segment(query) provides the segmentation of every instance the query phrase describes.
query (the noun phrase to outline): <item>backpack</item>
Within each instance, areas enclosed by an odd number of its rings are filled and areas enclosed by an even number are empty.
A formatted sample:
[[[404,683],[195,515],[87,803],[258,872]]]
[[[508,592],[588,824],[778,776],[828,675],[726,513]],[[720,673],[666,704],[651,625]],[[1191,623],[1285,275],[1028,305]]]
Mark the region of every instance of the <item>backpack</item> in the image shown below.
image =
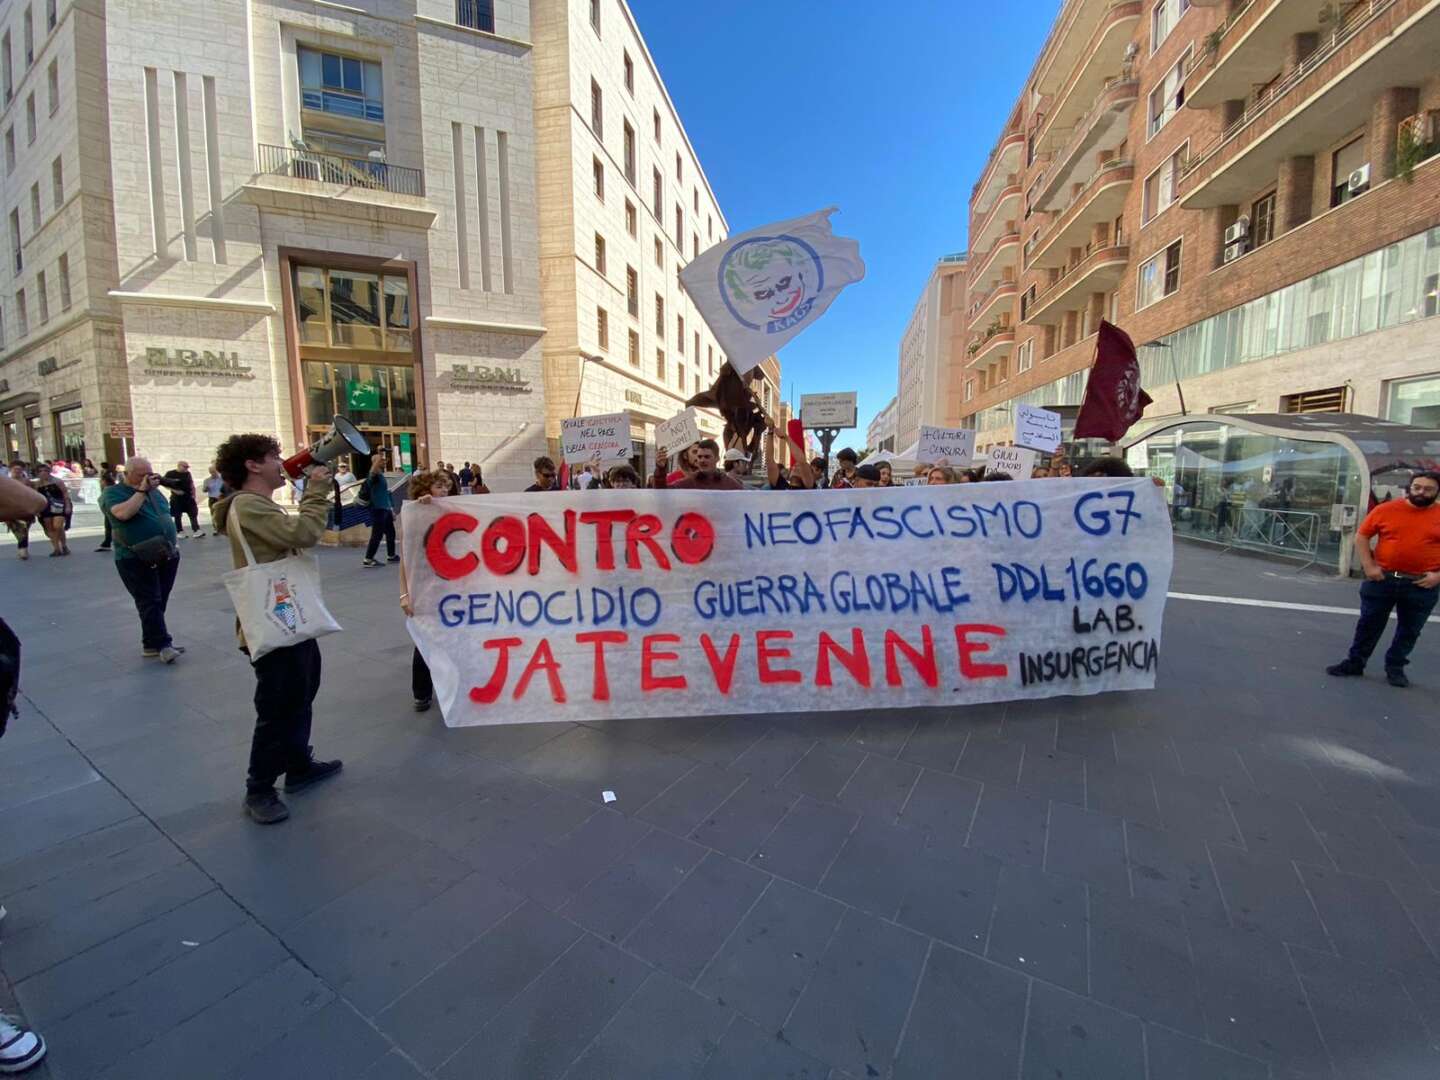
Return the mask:
[[[373,480],[372,476],[367,475],[366,479],[361,485],[355,499],[356,504],[363,507],[369,507],[371,504],[371,487]]]

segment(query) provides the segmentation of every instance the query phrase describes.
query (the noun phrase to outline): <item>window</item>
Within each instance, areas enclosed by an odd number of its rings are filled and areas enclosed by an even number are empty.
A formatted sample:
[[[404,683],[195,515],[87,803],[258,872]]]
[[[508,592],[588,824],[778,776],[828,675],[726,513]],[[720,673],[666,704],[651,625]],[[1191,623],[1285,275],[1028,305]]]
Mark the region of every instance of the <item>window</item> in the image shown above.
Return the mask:
[[[1440,428],[1440,378],[1430,377],[1390,382],[1387,387],[1386,400],[1386,419],[1425,428]]]
[[[707,214],[707,240],[713,240],[714,233],[713,224],[713,217]]]
[[[37,131],[35,101],[34,93],[27,95],[26,106],[26,119],[27,145],[33,145],[36,138]]]
[[[1029,370],[1033,365],[1033,352],[1034,342],[1033,339],[1022,344],[1017,350],[1017,373],[1022,373]]]
[[[62,159],[58,157],[52,162],[52,195],[55,209],[58,210],[64,201],[64,188]]]
[[[38,183],[32,185],[30,194],[31,198],[32,224],[32,233],[38,231],[42,221],[40,198],[40,191]]]
[[[49,321],[48,291],[45,272],[43,270],[37,273],[36,282],[36,289],[40,324],[43,325]]]
[[[0,41],[0,69],[3,69],[3,79],[4,101],[7,105],[13,96],[13,74],[11,52],[11,35],[7,32]]]
[[[597,81],[592,78],[590,92],[590,126],[596,137],[603,140],[603,93]]]
[[[1189,0],[1157,0],[1152,9],[1150,52],[1154,53],[1189,7]]]
[[[699,201],[698,196],[698,187],[696,188],[692,188],[692,210],[696,215],[698,220]]]
[[[657,337],[663,342],[666,333],[665,320],[665,303],[663,297],[659,294],[655,294],[655,327]]]
[[[683,315],[677,314],[677,352],[681,355],[685,354],[686,335],[685,330],[685,321]]]
[[[16,306],[18,334],[22,337],[26,336],[29,331],[26,299],[24,289],[17,290],[15,301]]]
[[[626,273],[627,312],[634,317],[639,317],[638,282],[638,274],[635,268],[627,265]]]
[[[59,103],[58,60],[52,60],[48,68],[47,75],[48,109],[48,114],[53,116],[58,110]]]
[[[1249,235],[1252,247],[1257,247],[1274,239],[1274,224],[1276,200],[1276,192],[1272,191],[1253,203],[1251,210]]]
[[[57,0],[46,0],[46,15],[47,31],[54,29],[57,23]]]
[[[598,157],[593,157],[592,162],[593,186],[595,196],[600,202],[604,203],[604,170],[602,162]]]
[[[634,66],[633,61],[628,51],[623,51],[623,61],[624,83],[626,89],[633,97],[634,89]]]
[[[293,273],[293,287],[300,344],[327,347],[344,347],[401,352],[413,351],[413,320],[408,278],[403,274],[378,274],[344,269],[296,266]]]
[[[5,162],[7,175],[14,171],[16,163],[16,153],[13,125],[5,131],[4,138]]]
[[[1329,413],[1340,413],[1345,411],[1347,387],[1341,386],[1319,390],[1315,390],[1282,396],[1280,412],[1284,414]]]
[[[1181,57],[1152,91],[1149,98],[1149,122],[1148,135],[1152,138],[1167,124],[1185,102],[1184,73],[1189,61],[1190,52],[1188,48]]]
[[[347,119],[384,124],[383,90],[380,63],[301,46],[297,50],[300,78],[301,102],[303,109]]]
[[[633,186],[636,182],[636,143],[634,130],[628,121],[622,121],[623,135],[623,151],[622,155],[624,174],[627,181]]]
[[[675,157],[675,171],[677,182],[677,186],[683,186],[683,164],[681,154],[677,151]]]
[[[692,337],[693,350],[692,355],[695,361],[698,375],[700,348],[700,336],[698,331],[694,331]]]
[[[1144,183],[1142,206],[1142,224],[1147,224],[1156,216],[1173,204],[1183,163],[1188,155],[1188,140],[1157,169],[1148,176]]]
[[[683,391],[685,384],[686,369],[684,363],[677,363],[677,386]]]
[[[19,210],[15,209],[10,212],[10,227],[14,273],[18,275],[23,269],[23,260]]]
[[[628,360],[631,365],[638,368],[640,365],[640,337],[638,332],[631,330],[628,333]]]
[[[975,381],[973,378],[966,381],[965,386],[965,400],[969,401],[973,399],[975,390]]]
[[[683,257],[683,234],[684,230],[683,221],[683,208],[678,202],[674,208],[675,241]]]
[[[707,346],[706,350],[707,354],[707,366],[709,374],[713,377],[715,373],[715,366],[713,346]]]
[[[661,121],[658,109],[652,109],[653,140],[658,144],[661,142]]]
[[[1181,241],[1177,240],[1141,265],[1139,272],[1139,283],[1136,310],[1152,304],[1173,293],[1178,289],[1180,274]]]
[[[595,236],[595,270],[604,277],[606,274],[606,244],[602,235],[598,233]]]
[[[666,369],[665,354],[663,349],[656,349],[656,378],[663,382],[666,376]]]
[[[1349,182],[1351,177],[1366,164],[1366,137],[1361,136],[1333,153],[1332,158],[1332,195],[1330,204],[1333,208],[1369,189],[1368,181],[1352,189]]]
[[[597,309],[597,337],[599,350],[608,351],[608,312],[602,307]]]
[[[34,47],[33,14],[27,4],[23,17],[23,43],[25,62],[27,69],[34,63]]]
[[[692,259],[698,257],[698,235],[692,232]]]
[[[72,301],[68,258],[68,254],[63,253],[59,256],[58,265],[60,301],[62,312],[70,309]]]
[[[590,0],[590,22],[597,35],[601,32],[601,7],[600,0]]]
[[[660,237],[658,236],[654,238],[654,257],[656,266],[663,270],[664,266],[664,254],[663,243]]]
[[[495,33],[494,10],[493,0],[457,0],[457,23],[468,28],[491,33]]]
[[[637,236],[638,228],[638,221],[636,207],[627,199],[625,202],[625,225],[627,234],[633,238]]]
[[[663,222],[663,179],[659,167],[653,167],[652,172],[652,210],[657,221]]]

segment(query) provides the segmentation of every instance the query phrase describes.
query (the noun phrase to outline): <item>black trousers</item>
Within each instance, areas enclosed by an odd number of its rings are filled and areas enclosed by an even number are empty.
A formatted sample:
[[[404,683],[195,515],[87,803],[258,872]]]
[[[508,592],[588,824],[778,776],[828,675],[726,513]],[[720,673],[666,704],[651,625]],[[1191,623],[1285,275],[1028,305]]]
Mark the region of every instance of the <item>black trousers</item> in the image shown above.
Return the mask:
[[[252,664],[257,680],[254,698],[256,717],[247,778],[247,792],[256,793],[271,790],[280,774],[307,766],[311,756],[310,743],[313,702],[318,692],[321,676],[321,655],[317,641],[311,640],[271,651]]]
[[[370,511],[372,523],[371,533],[365,553],[365,559],[373,559],[377,552],[382,536],[385,541],[388,555],[393,557],[396,553],[396,536],[393,511],[373,508]]]
[[[191,525],[192,532],[199,532],[197,512],[198,508],[194,498],[175,496],[170,503],[171,514],[178,534],[183,531],[182,519],[188,515]]]
[[[135,603],[140,619],[142,635],[142,647],[146,650],[158,650],[173,643],[165,622],[166,606],[178,572],[179,558],[173,558],[157,565],[149,565],[137,558],[116,559],[116,570]]]
[[[33,522],[31,518],[18,521],[7,522],[8,527],[17,540],[17,546],[19,550],[28,550],[30,528]],[[106,519],[107,525],[107,539],[108,537],[108,519]]]
[[[1400,671],[1405,666],[1425,624],[1440,598],[1440,588],[1423,589],[1409,580],[1388,576],[1380,582],[1365,580],[1360,586],[1361,612],[1349,654],[1349,660],[1364,666],[1383,636],[1391,610],[1395,611],[1397,619],[1396,631],[1384,658],[1386,671]]]
[[[413,650],[412,663],[412,689],[413,697],[418,701],[431,699],[433,695],[433,686],[430,669],[417,647]]]

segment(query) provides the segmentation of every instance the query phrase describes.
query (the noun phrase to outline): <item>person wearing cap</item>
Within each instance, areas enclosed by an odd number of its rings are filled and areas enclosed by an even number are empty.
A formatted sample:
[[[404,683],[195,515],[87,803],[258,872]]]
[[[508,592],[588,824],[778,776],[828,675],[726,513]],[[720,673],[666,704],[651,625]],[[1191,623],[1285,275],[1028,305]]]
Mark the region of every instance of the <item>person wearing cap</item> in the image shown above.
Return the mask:
[[[883,486],[880,471],[875,465],[863,464],[858,466],[853,470],[849,486],[856,488],[869,488]]]
[[[737,447],[733,446],[724,453],[723,464],[724,472],[738,481],[742,488],[749,490],[763,490],[768,486],[766,478],[753,472],[750,456]]]

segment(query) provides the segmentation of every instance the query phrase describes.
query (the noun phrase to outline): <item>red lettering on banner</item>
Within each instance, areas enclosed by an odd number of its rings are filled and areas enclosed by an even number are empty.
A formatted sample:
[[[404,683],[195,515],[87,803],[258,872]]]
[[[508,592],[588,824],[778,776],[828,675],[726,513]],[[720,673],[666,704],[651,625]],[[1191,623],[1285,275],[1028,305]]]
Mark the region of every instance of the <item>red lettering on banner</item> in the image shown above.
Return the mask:
[[[594,631],[575,634],[576,644],[594,644],[594,662],[592,690],[592,700],[601,701],[610,701],[607,671],[603,647],[608,644],[623,645],[629,641],[629,635],[621,631]]]
[[[740,640],[739,634],[732,634],[723,659],[718,654],[714,643],[708,633],[701,633],[700,642],[713,673],[717,689],[724,695],[730,693],[739,650]]]
[[[633,570],[641,569],[638,548],[644,545],[660,569],[668,571],[670,567],[669,559],[655,537],[663,528],[661,520],[657,516],[649,514],[641,514],[627,522],[625,535],[626,551],[626,565]]]
[[[685,689],[688,684],[684,675],[675,675],[663,676],[655,674],[654,665],[658,662],[679,661],[679,653],[659,650],[653,647],[658,644],[674,644],[680,642],[680,636],[675,634],[655,634],[644,636],[642,643],[641,690],[647,692],[660,689]]]
[[[925,624],[922,628],[922,650],[917,650],[893,630],[886,630],[884,639],[886,672],[886,683],[891,686],[902,686],[897,654],[903,654],[926,685],[933,688],[938,685],[938,671],[931,628]]]
[[[617,524],[625,524],[635,517],[635,511],[626,509],[590,511],[582,512],[579,519],[583,525],[595,525],[596,557],[596,569],[610,571],[616,569],[613,539],[613,526]]]
[[[983,624],[956,625],[955,632],[959,656],[959,663],[962,676],[972,679],[1003,677],[1009,674],[1007,664],[977,663],[972,659],[975,654],[989,652],[990,642],[968,640],[971,633],[987,634],[1002,638],[1006,636],[1006,629],[998,626]]]
[[[458,558],[449,554],[446,544],[450,536],[457,532],[472,533],[478,526],[478,520],[471,515],[458,512],[450,512],[441,516],[430,529],[425,546],[426,558],[434,572],[442,579],[454,580],[472,573],[478,567],[479,559],[473,551]]]
[[[704,516],[695,512],[685,512],[677,519],[672,529],[671,548],[678,560],[685,565],[696,565],[706,560],[712,552],[715,544],[715,532],[713,524]]]
[[[552,699],[556,703],[565,703],[567,699],[564,688],[559,676],[559,665],[553,655],[548,639],[541,638],[517,683],[513,696],[517,701],[525,694],[532,676],[538,671],[542,671],[546,674]]]
[[[861,628],[852,628],[851,633],[851,650],[847,653],[826,631],[819,632],[815,685],[820,686],[833,686],[830,659],[832,654],[849,673],[858,685],[868,689],[871,685],[870,664]]]
[[[756,632],[757,662],[758,677],[761,684],[774,684],[797,683],[804,681],[800,671],[786,668],[772,668],[771,661],[789,659],[792,653],[788,649],[770,646],[771,639],[788,641],[794,638],[793,632],[784,630],[769,630]]]
[[[533,576],[539,573],[541,545],[549,547],[564,568],[573,573],[578,571],[576,524],[577,513],[573,510],[566,510],[563,515],[565,534],[563,538],[557,533],[543,515],[536,513],[528,514],[528,573]]]
[[[485,650],[499,650],[495,668],[489,681],[483,686],[476,686],[471,688],[469,695],[472,700],[482,704],[490,704],[498,700],[508,676],[509,653],[511,649],[522,644],[522,639],[517,637],[487,640],[482,644]]]
[[[526,536],[524,526],[520,519],[510,516],[503,516],[493,520],[485,527],[481,540],[481,556],[486,567],[493,575],[502,576],[512,573],[526,557]]]

